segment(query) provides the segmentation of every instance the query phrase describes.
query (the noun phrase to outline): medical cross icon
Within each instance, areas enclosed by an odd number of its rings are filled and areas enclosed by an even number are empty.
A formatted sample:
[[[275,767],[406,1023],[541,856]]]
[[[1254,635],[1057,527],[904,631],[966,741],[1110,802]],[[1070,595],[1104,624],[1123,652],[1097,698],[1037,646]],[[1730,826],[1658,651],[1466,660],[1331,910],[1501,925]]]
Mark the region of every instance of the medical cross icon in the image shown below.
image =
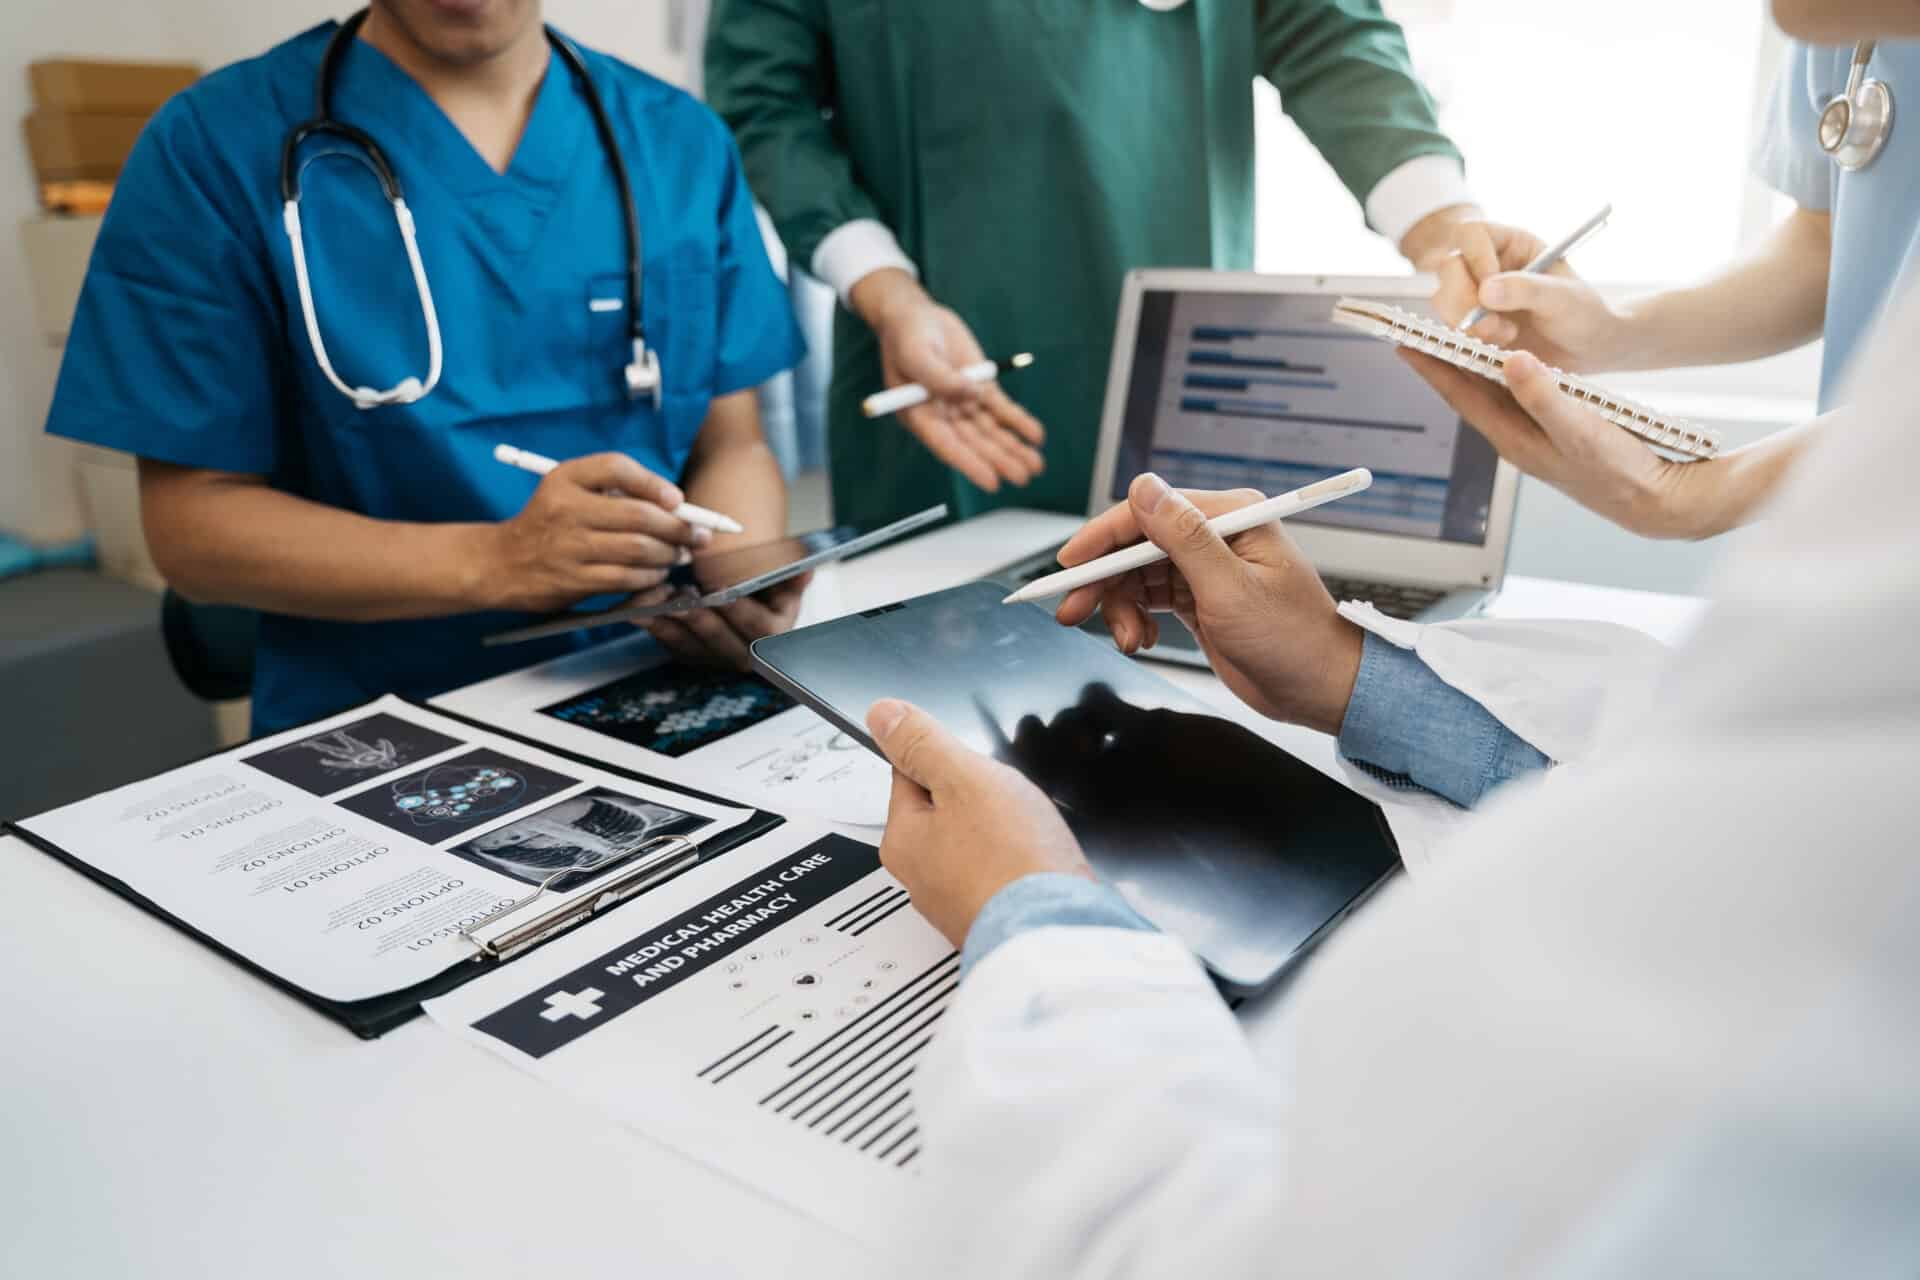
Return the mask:
[[[604,998],[604,993],[596,988],[589,987],[579,993],[556,992],[546,998],[547,1007],[539,1015],[547,1021],[557,1022],[569,1016],[582,1020],[590,1019],[601,1011],[596,1002]]]

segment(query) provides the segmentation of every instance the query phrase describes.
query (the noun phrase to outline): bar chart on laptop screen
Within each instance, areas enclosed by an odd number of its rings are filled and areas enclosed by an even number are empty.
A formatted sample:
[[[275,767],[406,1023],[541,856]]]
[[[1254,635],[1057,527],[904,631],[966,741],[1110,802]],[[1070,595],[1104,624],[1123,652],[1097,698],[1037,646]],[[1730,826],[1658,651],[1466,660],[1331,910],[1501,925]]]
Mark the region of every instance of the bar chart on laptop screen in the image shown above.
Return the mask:
[[[1323,296],[1188,293],[1174,303],[1151,449],[1151,466],[1175,485],[1209,489],[1251,487],[1274,495],[1349,468],[1367,466],[1376,477],[1370,490],[1301,517],[1312,522],[1429,537],[1441,535],[1459,425],[1457,417],[1384,343],[1334,326],[1328,318],[1333,300]]]

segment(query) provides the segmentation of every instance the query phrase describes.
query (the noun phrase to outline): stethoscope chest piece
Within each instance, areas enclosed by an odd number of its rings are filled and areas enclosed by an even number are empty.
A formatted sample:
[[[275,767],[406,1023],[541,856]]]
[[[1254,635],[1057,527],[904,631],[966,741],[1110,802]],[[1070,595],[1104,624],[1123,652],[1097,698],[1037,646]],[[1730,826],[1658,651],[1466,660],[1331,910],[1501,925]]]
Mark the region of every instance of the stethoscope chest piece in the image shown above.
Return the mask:
[[[1869,165],[1884,148],[1892,128],[1893,96],[1885,81],[1865,76],[1866,68],[1874,50],[1874,42],[1862,42],[1855,50],[1845,91],[1829,100],[1821,111],[1817,126],[1819,147],[1843,170],[1858,171]]]
[[[662,405],[662,374],[657,354],[641,339],[637,338],[632,341],[632,360],[623,371],[628,397],[633,400],[648,398],[657,411]]]

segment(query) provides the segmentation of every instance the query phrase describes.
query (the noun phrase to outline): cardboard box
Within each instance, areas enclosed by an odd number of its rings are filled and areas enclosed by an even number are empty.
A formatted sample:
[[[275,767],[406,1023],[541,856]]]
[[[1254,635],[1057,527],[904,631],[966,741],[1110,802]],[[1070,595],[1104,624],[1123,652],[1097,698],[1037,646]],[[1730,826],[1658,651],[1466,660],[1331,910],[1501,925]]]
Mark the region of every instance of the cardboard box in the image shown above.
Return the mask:
[[[67,180],[41,184],[41,205],[47,212],[80,216],[100,216],[109,207],[115,183],[93,180]]]
[[[21,241],[33,292],[39,327],[50,343],[58,347],[66,341],[102,217],[43,215],[21,221]]]
[[[30,63],[28,70],[34,104],[40,109],[61,111],[149,115],[173,95],[200,79],[200,69],[195,65],[70,59],[52,59]]]
[[[108,181],[116,179],[151,113],[125,113],[75,112],[41,109],[27,116],[25,127],[29,151],[38,181],[44,183],[78,179]]]

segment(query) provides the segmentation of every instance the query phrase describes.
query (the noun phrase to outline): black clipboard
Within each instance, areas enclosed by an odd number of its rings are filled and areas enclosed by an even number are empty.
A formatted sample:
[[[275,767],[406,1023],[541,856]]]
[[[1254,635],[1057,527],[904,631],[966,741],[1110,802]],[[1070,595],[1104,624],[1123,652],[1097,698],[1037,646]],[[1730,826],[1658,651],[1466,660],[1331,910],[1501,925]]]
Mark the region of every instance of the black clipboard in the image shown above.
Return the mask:
[[[420,1015],[422,1002],[444,994],[513,960],[481,957],[462,962],[416,985],[358,1001],[338,1001],[314,994],[245,957],[170,912],[129,885],[12,821],[0,823],[0,829],[17,837],[200,942],[229,961],[365,1039],[375,1039]],[[408,705],[631,782],[712,803],[741,808],[735,801],[618,766],[410,698],[402,698]],[[783,825],[783,816],[756,807],[744,822],[700,844],[702,857],[649,884],[649,890]],[[175,767],[184,767],[236,750],[226,746]],[[340,714],[335,711],[296,727],[307,727]],[[542,939],[541,945],[572,930],[567,928]],[[646,896],[644,892],[611,909],[616,910]]]

